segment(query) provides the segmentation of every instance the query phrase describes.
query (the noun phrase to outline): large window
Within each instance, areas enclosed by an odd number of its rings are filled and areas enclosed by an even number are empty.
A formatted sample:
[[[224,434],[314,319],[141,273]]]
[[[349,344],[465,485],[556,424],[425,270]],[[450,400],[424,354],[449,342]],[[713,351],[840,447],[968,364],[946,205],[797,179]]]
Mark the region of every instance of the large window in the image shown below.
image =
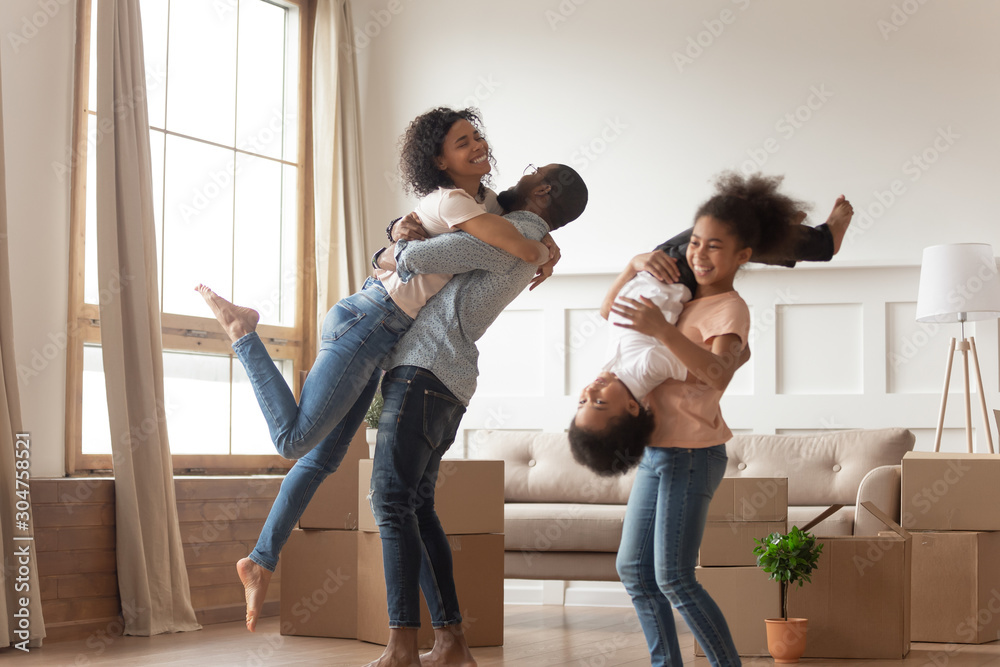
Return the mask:
[[[203,282],[228,299],[261,311],[259,333],[291,386],[297,391],[298,378],[312,346],[310,310],[302,306],[310,296],[311,261],[306,251],[311,225],[304,212],[308,64],[303,43],[308,5],[302,0],[141,0],[164,354],[165,409],[175,470],[250,471],[288,466],[276,455],[247,377],[195,287]],[[80,0],[77,87],[78,115],[73,166],[73,235],[70,319],[72,347],[69,353],[67,459],[70,473],[111,468],[111,448],[101,354],[96,242],[96,145],[101,141],[96,118],[97,0]]]

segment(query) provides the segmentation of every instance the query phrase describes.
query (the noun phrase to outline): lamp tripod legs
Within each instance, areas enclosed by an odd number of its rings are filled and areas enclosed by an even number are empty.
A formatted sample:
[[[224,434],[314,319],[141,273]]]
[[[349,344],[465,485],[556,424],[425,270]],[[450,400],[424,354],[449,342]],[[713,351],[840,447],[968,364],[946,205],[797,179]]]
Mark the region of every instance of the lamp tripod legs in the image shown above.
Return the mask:
[[[955,338],[951,339],[949,347],[940,410],[935,435],[934,451],[939,453],[942,436],[944,419],[947,403],[954,356],[956,349],[962,351],[963,359],[966,437],[968,452],[973,453],[970,381],[969,370],[969,352],[972,352],[972,363],[975,374],[980,405],[986,434],[986,438],[990,453],[995,453],[991,429],[989,423],[985,395],[974,337],[970,337],[958,343]]]
[[[954,355],[956,344],[956,338],[951,337],[947,358],[943,389],[938,421],[935,434],[934,451],[939,453],[942,435],[944,418],[946,409],[951,375]]]
[[[977,390],[979,394],[980,404],[986,437],[989,449],[989,453],[994,453],[994,445],[990,426],[988,416],[985,394],[983,386],[981,373],[975,341],[974,337],[970,337],[969,341],[977,382]]]

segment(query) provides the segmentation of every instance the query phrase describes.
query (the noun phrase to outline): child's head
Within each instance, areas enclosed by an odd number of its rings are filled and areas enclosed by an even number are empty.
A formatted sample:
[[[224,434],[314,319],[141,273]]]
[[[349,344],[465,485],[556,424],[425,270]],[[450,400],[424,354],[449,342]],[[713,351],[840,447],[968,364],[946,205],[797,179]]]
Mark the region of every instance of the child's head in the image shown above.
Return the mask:
[[[482,123],[477,110],[472,108],[457,110],[444,107],[439,107],[420,115],[410,123],[400,141],[400,172],[405,189],[421,198],[440,187],[456,187],[456,180],[466,180],[471,178],[488,183],[491,169],[496,164],[483,132]]]
[[[625,472],[637,464],[653,431],[654,421],[652,414],[639,403],[620,380],[612,374],[605,371],[600,374],[597,379],[582,390],[576,415],[571,422],[568,433],[572,455],[578,462],[600,475],[609,476]]]
[[[687,259],[700,285],[729,284],[736,271],[754,254],[765,255],[775,252],[789,237],[789,226],[800,222],[805,204],[778,192],[783,176],[766,177],[760,174],[744,176],[735,172],[725,172],[716,179],[716,193],[697,210],[691,242],[688,247]]]

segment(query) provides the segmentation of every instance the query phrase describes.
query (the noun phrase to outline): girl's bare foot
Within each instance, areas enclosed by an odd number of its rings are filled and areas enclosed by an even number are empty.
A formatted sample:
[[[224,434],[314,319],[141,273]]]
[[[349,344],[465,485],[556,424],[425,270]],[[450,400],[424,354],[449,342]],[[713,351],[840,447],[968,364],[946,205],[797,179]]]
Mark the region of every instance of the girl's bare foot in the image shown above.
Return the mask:
[[[256,624],[264,602],[270,579],[273,573],[248,558],[244,558],[237,562],[237,570],[242,583],[245,589],[245,597],[247,606],[246,619],[246,625],[249,632],[254,632]]]
[[[200,292],[224,330],[233,342],[254,331],[259,320],[259,313],[253,309],[235,305],[217,294],[204,284],[199,284],[195,289]]]
[[[838,253],[853,216],[853,207],[843,194],[836,201],[829,217],[826,222],[833,236],[834,247],[833,254]]]

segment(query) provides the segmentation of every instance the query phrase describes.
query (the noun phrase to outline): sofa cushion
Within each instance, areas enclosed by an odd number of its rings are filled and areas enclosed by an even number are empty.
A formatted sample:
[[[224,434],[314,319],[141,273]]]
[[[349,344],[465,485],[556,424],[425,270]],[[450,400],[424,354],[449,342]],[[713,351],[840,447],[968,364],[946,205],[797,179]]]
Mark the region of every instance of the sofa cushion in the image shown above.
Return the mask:
[[[790,506],[827,506],[833,504],[855,505],[858,489],[864,476],[872,469],[880,466],[900,464],[905,453],[912,450],[915,438],[911,431],[904,429],[864,429],[809,435],[736,435],[727,444],[728,463],[726,477],[788,477],[788,502]]]
[[[505,503],[504,509],[505,515],[505,549],[545,552],[552,551],[579,551],[618,552],[626,506],[577,503]]]
[[[856,506],[845,506],[810,529],[808,531],[819,537],[850,536],[854,534],[854,524],[856,512]],[[788,512],[788,524],[789,528],[793,526],[803,527],[828,508],[828,504],[820,506],[790,506]]]
[[[513,431],[488,431],[483,434],[477,449],[477,458],[505,460],[505,502],[626,504],[635,475],[635,469],[624,475],[602,478],[576,462],[570,450],[566,433],[521,432]]]

